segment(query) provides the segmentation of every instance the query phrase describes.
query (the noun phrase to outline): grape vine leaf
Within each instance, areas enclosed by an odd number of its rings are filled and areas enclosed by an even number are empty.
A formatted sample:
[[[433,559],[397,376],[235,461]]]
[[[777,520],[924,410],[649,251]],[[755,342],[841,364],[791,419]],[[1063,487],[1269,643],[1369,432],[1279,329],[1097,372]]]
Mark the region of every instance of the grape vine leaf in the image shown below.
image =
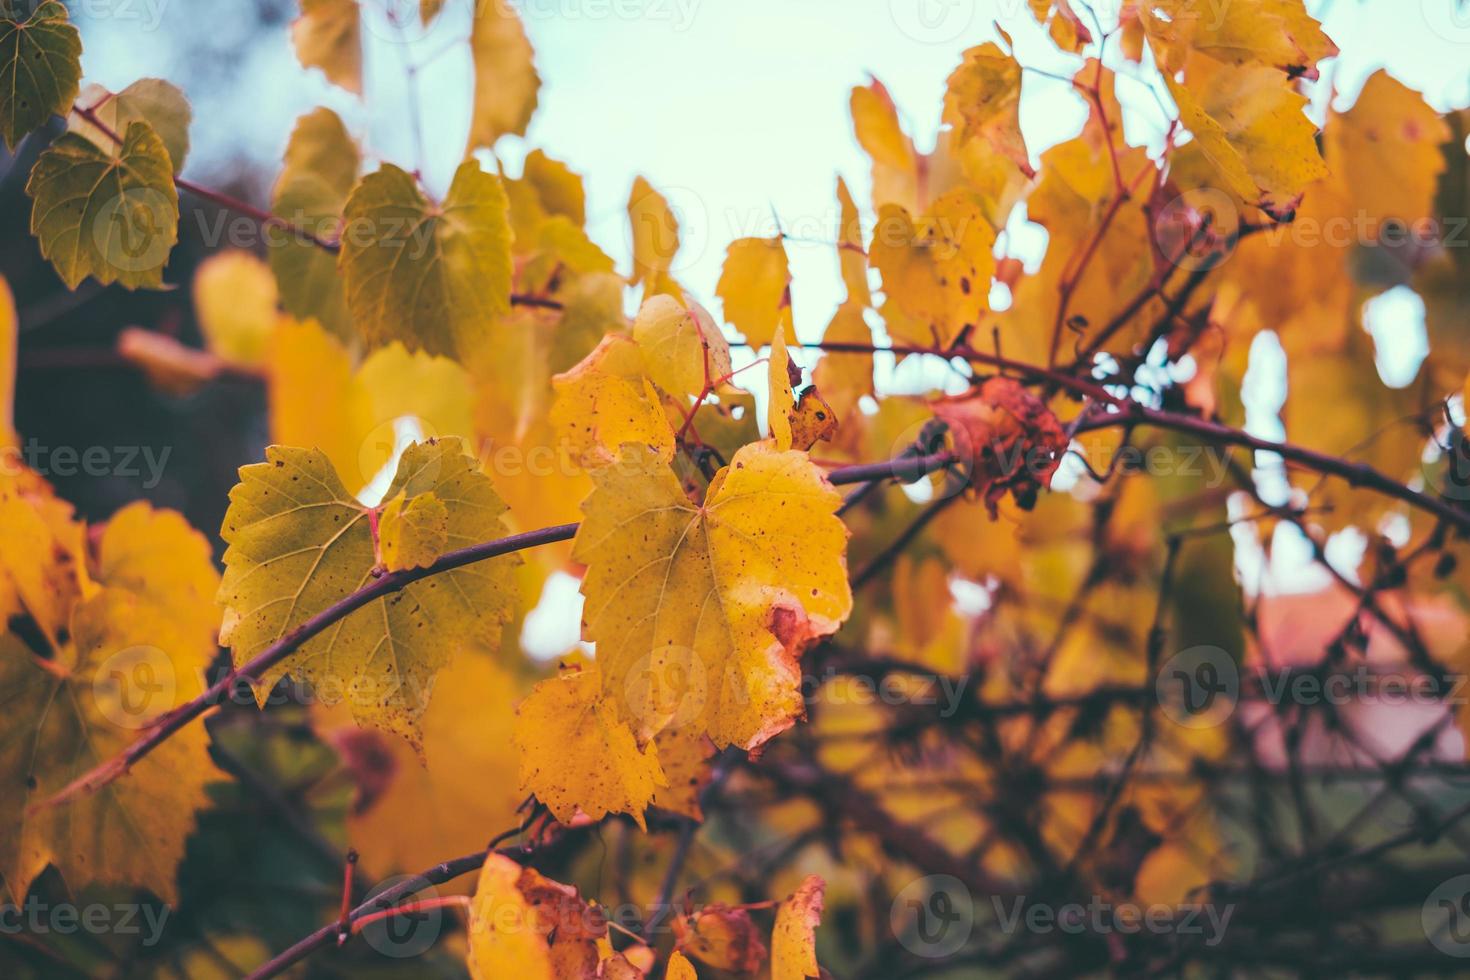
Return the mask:
[[[788,899],[779,907],[772,937],[771,980],[802,980],[820,975],[815,948],[815,930],[820,923],[824,904],[825,881],[817,875],[808,875]]]
[[[579,811],[595,821],[612,812],[628,813],[645,830],[644,812],[659,787],[668,785],[653,743],[640,747],[627,723],[619,718],[617,708],[603,693],[599,668],[594,664],[565,664],[555,677],[540,682],[517,710],[514,739],[521,756],[520,777],[523,791],[534,793],[559,821],[570,824]]]
[[[468,150],[492,147],[503,134],[524,135],[537,105],[540,80],[534,66],[533,51],[515,7],[504,3],[476,3],[473,7],[473,23],[470,42],[475,72],[475,90]]]
[[[39,650],[20,632],[0,632],[0,700],[7,706],[0,727],[0,815],[5,831],[0,849],[0,872],[18,902],[47,864],[55,865],[73,890],[94,883],[145,887],[172,905],[179,899],[174,876],[197,812],[207,804],[205,784],[219,775],[208,754],[208,735],[200,725],[180,731],[118,780],[54,806],[45,802],[133,742],[142,728],[202,692],[204,675],[214,656],[217,615],[210,597],[218,581],[207,542],[176,514],[135,502],[113,515],[90,552],[81,543],[85,529],[71,521],[45,485],[27,472],[0,485],[0,509],[7,532],[0,553],[0,577],[14,578],[21,614],[42,625]]]
[[[362,50],[358,0],[300,0],[300,14],[291,26],[292,41],[299,63],[306,68],[319,67],[331,83],[358,95],[362,94]]]
[[[358,790],[347,824],[349,838],[360,850],[363,869],[376,878],[429,866],[443,859],[444,853],[465,853],[485,845],[485,827],[508,827],[521,822],[517,809],[525,797],[511,776],[518,762],[511,739],[515,702],[524,692],[517,676],[499,662],[498,651],[471,648],[456,656],[438,675],[432,700],[422,719],[422,759],[403,739],[354,725],[348,704],[313,705],[313,726],[339,753]],[[507,778],[486,781],[486,773],[505,774]],[[466,893],[473,881],[462,884]]]
[[[238,667],[315,615],[373,580],[378,563],[369,511],[352,497],[322,451],[277,446],[268,448],[266,461],[241,468],[241,481],[232,491],[221,534],[228,546],[218,600],[226,608],[220,642],[230,647]],[[275,681],[287,674],[348,696],[356,722],[398,733],[419,746],[419,719],[427,705],[435,674],[468,642],[494,647],[515,601],[514,571],[520,557],[509,555],[435,575],[372,602],[332,625],[262,677],[256,691],[263,703]],[[451,550],[505,535],[504,505],[473,459],[463,455],[458,438],[409,446],[385,497],[390,500],[403,492],[409,504],[421,494],[434,493],[448,508],[445,546]]]
[[[0,90],[9,93],[0,103],[0,131],[7,149],[13,150],[21,138],[42,125],[53,115],[66,113],[78,95],[81,73],[80,57],[82,46],[78,30],[70,23],[66,7],[56,0],[46,0],[23,21],[17,21],[7,7],[6,16],[0,18]]]
[[[445,503],[432,492],[419,493],[410,499],[401,492],[383,504],[379,518],[379,537],[383,564],[391,571],[427,567],[444,553],[448,537],[448,510]]]
[[[608,935],[605,915],[597,907],[588,905],[574,887],[552,881],[502,855],[491,853],[483,865],[470,910],[468,963],[473,980],[498,980],[510,976],[523,980],[556,980],[560,978],[600,976],[598,940]]]
[[[1376,235],[1395,220],[1412,227],[1433,214],[1434,196],[1446,160],[1439,149],[1451,140],[1450,128],[1423,96],[1380,69],[1368,78],[1352,108],[1324,129],[1325,157],[1332,174],[1348,191],[1353,203],[1364,210],[1375,226],[1367,229]]]
[[[1305,188],[1328,173],[1316,144],[1316,128],[1303,111],[1307,101],[1276,69],[1256,64],[1228,66],[1200,54],[1190,57],[1181,82],[1166,73],[1163,77],[1178,107],[1181,121],[1198,140],[1201,149],[1231,193],[1279,218],[1292,214]]]
[[[507,196],[497,176],[483,172],[473,159],[460,164],[443,204],[433,204],[422,195],[411,175],[390,163],[360,181],[346,203],[340,264],[345,276],[348,306],[357,332],[375,347],[399,339],[406,347],[448,356],[468,357],[484,343],[496,317],[508,312],[512,268]]]
[[[134,82],[118,93],[112,94],[99,85],[89,85],[76,100],[78,104],[86,107],[106,127],[106,131],[74,111],[68,115],[68,129],[83,136],[110,154],[117,154],[119,146],[109,133],[122,134],[133,121],[146,121],[164,142],[176,174],[182,171],[190,144],[189,131],[193,111],[181,89],[169,82],[154,78],[145,78]]]
[[[573,558],[586,565],[584,638],[596,644],[605,689],[642,739],[671,725],[707,733],[717,745],[754,749],[789,727],[804,713],[798,658],[811,642],[836,630],[853,608],[844,559],[848,532],[836,515],[842,498],[803,452],[778,452],[768,444],[747,445],[713,478],[702,506],[690,503],[671,467],[648,447],[628,444],[615,464],[592,471],[595,490],[583,505],[585,517],[574,542]]]
[[[708,313],[697,303],[684,304],[669,295],[657,295],[645,301],[634,320],[632,332],[641,352],[646,374],[660,389],[681,400],[696,397],[703,391],[707,382],[712,385],[731,374],[731,360],[729,344]]]
[[[334,111],[319,107],[297,119],[285,151],[283,168],[272,190],[271,212],[296,228],[324,241],[337,240],[345,204],[356,182],[361,162],[359,149]],[[313,317],[336,336],[345,339],[352,335],[344,288],[335,256],[296,231],[274,226],[266,229],[270,264],[276,278],[283,308],[297,318]]]
[[[698,980],[696,971],[687,958],[680,952],[676,950],[670,955],[665,974],[667,980]]]
[[[956,188],[937,199],[929,213],[916,220],[900,206],[887,204],[880,209],[869,253],[873,265],[880,271],[886,300],[883,311],[893,338],[923,346],[949,343],[965,325],[976,323],[988,304],[989,284],[995,268],[993,250],[997,235],[974,196],[965,188]]]
[[[768,957],[768,951],[747,909],[735,908],[716,902],[703,907],[689,916],[676,918],[673,923],[677,949],[715,969],[742,974],[757,974]]]
[[[25,188],[33,200],[30,231],[37,237],[43,255],[51,260],[63,282],[73,290],[89,274],[105,285],[116,282],[130,289],[141,287],[162,288],[162,272],[178,234],[179,210],[172,163],[164,143],[147,122],[131,121],[122,137],[123,141],[115,156],[75,132],[63,134],[37,159]]]
[[[1197,51],[1224,62],[1237,65],[1264,64],[1293,77],[1318,78],[1317,63],[1338,53],[1337,47],[1306,9],[1303,0],[1232,0],[1205,16],[1193,0],[1156,0],[1139,6],[1139,20],[1165,75],[1182,69],[1190,51]]]
[[[723,303],[724,318],[743,334],[748,343],[757,347],[769,344],[780,323],[782,309],[789,304],[788,292],[791,279],[783,238],[742,238],[731,242],[716,291]]]
[[[850,109],[856,138],[871,160],[872,208],[876,213],[885,205],[892,204],[914,213],[921,209],[918,184],[921,156],[900,124],[896,106],[885,86],[875,78],[868,86],[855,86],[850,95]]]
[[[276,282],[268,266],[249,252],[232,248],[210,256],[197,268],[192,284],[192,295],[196,316],[208,347],[212,352],[230,363],[254,368],[265,364],[280,315],[277,309],[278,296]]]
[[[789,358],[784,337],[786,331],[783,318],[783,327],[774,333],[768,356],[768,377],[769,395],[767,405],[767,419],[768,429],[778,451],[791,450],[793,442],[792,426],[790,417],[795,405],[793,385],[800,382],[800,368],[795,367]]]
[[[1022,68],[1015,58],[993,43],[987,43],[965,51],[962,64],[949,76],[945,110],[954,112],[962,121],[961,140],[984,139],[998,152],[1010,160],[1029,178],[1036,176],[1021,130],[1019,114],[1022,83]]]
[[[653,806],[699,821],[704,820],[700,797],[713,776],[709,761],[713,753],[713,746],[703,734],[687,729],[665,729],[657,736],[656,742],[659,764],[664,774],[666,785],[656,790],[653,799]]]
[[[635,177],[627,208],[632,240],[632,270],[629,281],[632,286],[643,285],[645,298],[661,292],[682,298],[682,291],[670,277],[672,264],[680,246],[679,223],[666,198],[652,187],[642,176]]]
[[[632,339],[610,334],[581,363],[552,379],[556,392],[550,416],[574,457],[587,465],[601,465],[616,460],[620,447],[628,443],[643,445],[663,459],[673,459],[676,438],[653,384],[645,377],[642,351]]]
[[[813,382],[830,404],[837,417],[845,420],[852,416],[863,396],[873,396],[873,355],[869,352],[828,351],[823,354],[813,371]],[[823,335],[823,344],[872,345],[872,331],[864,317],[863,308],[850,300],[839,307]]]
[[[845,181],[839,177],[837,187],[840,226],[837,244],[840,274],[847,291],[847,301],[862,307],[871,305],[871,298],[867,277],[868,268],[860,215]]]

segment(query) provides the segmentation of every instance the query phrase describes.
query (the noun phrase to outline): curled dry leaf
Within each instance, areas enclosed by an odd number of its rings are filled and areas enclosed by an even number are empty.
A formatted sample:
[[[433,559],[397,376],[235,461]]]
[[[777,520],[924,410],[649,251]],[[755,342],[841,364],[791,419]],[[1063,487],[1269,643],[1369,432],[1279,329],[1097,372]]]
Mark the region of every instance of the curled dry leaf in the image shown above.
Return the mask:
[[[782,903],[778,912],[772,938],[772,980],[803,980],[808,977],[820,977],[815,948],[815,930],[820,923],[824,905],[825,881],[817,875],[808,875],[792,896]]]
[[[950,427],[957,455],[970,470],[971,484],[994,516],[999,500],[1009,491],[1023,510],[1034,506],[1038,490],[1048,486],[1068,443],[1057,416],[1037,397],[1011,378],[993,377],[963,396],[943,399],[934,405],[935,414]]]
[[[691,916],[675,918],[673,925],[678,950],[715,969],[742,974],[753,974],[760,970],[766,959],[768,952],[748,911],[742,908],[733,908],[721,903],[712,903]]]

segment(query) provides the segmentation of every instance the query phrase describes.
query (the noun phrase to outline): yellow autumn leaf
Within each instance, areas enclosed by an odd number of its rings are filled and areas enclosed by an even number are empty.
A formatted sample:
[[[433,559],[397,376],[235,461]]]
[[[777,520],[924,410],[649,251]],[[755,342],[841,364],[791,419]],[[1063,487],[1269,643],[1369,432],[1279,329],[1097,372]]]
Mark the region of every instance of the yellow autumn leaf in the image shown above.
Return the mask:
[[[634,443],[647,447],[661,458],[672,459],[675,449],[675,434],[653,386],[644,375],[644,360],[639,345],[624,337],[609,335],[580,364],[552,379],[556,394],[550,417],[575,459],[592,466],[614,460],[623,444]]]
[[[652,802],[655,807],[685,816],[696,821],[702,821],[701,794],[710,781],[712,773],[709,761],[714,749],[707,737],[697,731],[682,729],[665,729],[656,738],[658,760],[667,784],[656,790]]]
[[[410,500],[401,492],[384,504],[378,519],[381,554],[385,567],[391,571],[429,566],[445,552],[448,535],[448,508],[433,492],[419,493]]]
[[[372,426],[370,396],[355,379],[351,355],[341,343],[313,320],[299,322],[286,318],[281,321],[272,339],[267,375],[267,389],[272,441],[279,444],[305,446],[322,451],[353,492],[360,490],[374,474],[360,472],[358,461],[363,442]]]
[[[696,971],[687,958],[680,952],[676,950],[670,956],[665,973],[666,980],[698,980]]]
[[[642,176],[635,178],[630,194],[627,209],[632,241],[632,270],[629,281],[632,286],[643,285],[645,298],[660,293],[668,293],[682,299],[682,291],[670,276],[671,266],[680,246],[679,223],[666,198],[652,187]]]
[[[662,390],[682,400],[697,397],[708,383],[714,384],[731,373],[731,359],[729,345],[710,315],[696,303],[683,304],[671,296],[659,295],[646,299],[634,320],[633,337],[641,351],[645,374]]]
[[[782,329],[775,331],[768,356],[768,372],[769,394],[767,406],[767,418],[768,430],[778,451],[790,450],[792,446],[792,430],[790,416],[795,403],[790,370],[791,366],[784,339],[786,318],[782,317]]]
[[[1397,221],[1411,228],[1434,213],[1435,193],[1446,162],[1442,146],[1451,141],[1450,129],[1441,116],[1418,94],[1381,69],[1369,78],[1351,110],[1325,127],[1326,158],[1335,178],[1348,188],[1352,203],[1363,210],[1372,223],[1368,232],[1380,235],[1386,222]]]
[[[292,42],[299,62],[304,68],[320,68],[330,82],[358,95],[362,95],[362,51],[358,0],[300,0],[300,14],[291,25]]]
[[[364,871],[377,878],[412,872],[442,860],[446,853],[467,853],[484,846],[488,833],[506,830],[522,821],[516,809],[526,796],[517,789],[517,759],[511,740],[515,702],[522,692],[516,676],[496,661],[497,652],[474,648],[463,650],[438,675],[432,700],[422,719],[422,756],[399,738],[355,726],[346,703],[313,705],[314,727],[337,750],[358,789],[355,802],[348,814],[348,838],[360,854]]]
[[[196,271],[192,286],[195,313],[209,349],[224,360],[247,367],[255,367],[265,362],[278,319],[276,283],[270,269],[252,254],[238,250],[229,250],[209,256]]]
[[[948,78],[946,98],[946,113],[953,113],[962,121],[961,136],[963,140],[983,139],[998,153],[1009,159],[1029,178],[1035,175],[1020,127],[1019,113],[1023,71],[1016,59],[992,42],[965,51],[962,64]]]
[[[534,911],[517,886],[523,869],[508,858],[493,853],[487,856],[476,886],[470,914],[468,967],[473,980],[500,980],[509,976],[522,980],[560,980],[553,971],[550,951],[546,942],[532,927]]]
[[[936,201],[930,213],[915,220],[906,210],[892,204],[881,207],[869,252],[872,263],[879,270],[887,303],[883,309],[890,333],[897,340],[924,346],[949,343],[965,325],[974,324],[988,305],[988,295],[995,264],[993,252],[997,234],[972,195],[962,188],[947,193]]]
[[[13,294],[5,277],[0,275],[0,451],[8,449],[19,440],[14,425],[14,401],[18,350],[19,328],[18,317]]]
[[[813,371],[813,384],[830,404],[838,419],[846,420],[853,416],[862,397],[873,395],[873,355],[869,352],[839,352],[824,352]],[[873,344],[872,332],[864,317],[862,307],[849,300],[838,308],[823,337],[823,343],[865,345]]]
[[[473,159],[460,164],[444,202],[435,205],[423,196],[411,174],[389,164],[360,181],[345,204],[342,249],[338,260],[345,278],[348,305],[356,332],[375,347],[398,339],[408,348],[465,359],[483,346],[496,318],[509,310],[511,274],[511,232],[507,216],[508,201],[498,176],[483,172]]]
[[[220,533],[228,545],[219,599],[226,612],[220,640],[231,648],[235,664],[243,664],[317,613],[372,581],[378,561],[368,511],[351,496],[323,452],[270,446],[265,462],[243,467]],[[396,732],[418,745],[419,719],[427,705],[434,675],[450,660],[457,646],[470,641],[493,648],[514,604],[514,568],[519,556],[509,555],[443,573],[368,604],[309,641],[260,680],[257,692],[262,703],[279,677],[289,674],[321,688],[347,693],[357,723]],[[449,507],[445,548],[452,550],[505,535],[504,505],[473,460],[462,455],[458,439],[409,446],[386,496],[434,494]]]
[[[1303,0],[1231,0],[1210,11],[1202,10],[1196,0],[1156,0],[1138,5],[1140,21],[1163,72],[1167,75],[1181,69],[1192,50],[1235,65],[1262,64],[1276,69],[1290,77],[1318,78],[1317,63],[1338,53],[1337,46],[1324,34],[1319,23],[1308,13]]]
[[[524,135],[537,105],[540,80],[533,63],[533,51],[515,7],[509,3],[474,3],[470,45],[475,73],[474,99],[468,150],[492,147],[503,134]]]
[[[840,224],[837,244],[840,274],[847,291],[847,302],[864,308],[872,303],[867,278],[868,265],[859,213],[845,181],[839,177],[837,188]]]
[[[40,573],[17,590],[22,610],[43,626],[63,617],[67,631],[41,637],[45,650],[17,632],[0,633],[0,700],[7,706],[0,724],[0,871],[17,903],[49,863],[59,870],[70,888],[79,890],[92,883],[146,887],[171,905],[178,901],[175,873],[198,810],[208,805],[204,785],[220,775],[208,755],[208,735],[200,725],[179,732],[119,779],[59,806],[40,805],[104,760],[124,750],[153,720],[200,693],[215,650],[216,611],[210,597],[218,582],[206,541],[177,515],[136,502],[123,509],[103,528],[87,568],[82,563],[80,528],[49,513],[48,492],[16,482],[0,490],[0,524],[7,528],[0,564],[10,574],[23,557]],[[30,508],[39,527],[48,528],[51,542],[32,533],[18,537],[17,508]],[[44,543],[48,550],[21,556],[19,549]]]
[[[856,138],[871,160],[872,205],[876,213],[889,203],[913,213],[924,207],[919,195],[921,157],[900,124],[896,107],[883,84],[875,79],[867,86],[854,87],[850,97],[850,109]]]
[[[781,312],[789,303],[790,274],[783,238],[740,238],[730,244],[716,291],[722,302],[725,319],[743,334],[748,343],[757,347],[768,345],[780,325]],[[787,339],[796,340],[794,334]]]
[[[597,976],[601,953],[598,941],[604,941],[608,930],[605,916],[597,907],[586,904],[575,887],[552,881],[534,870],[518,866],[508,858],[491,853],[484,864],[471,906],[468,962],[474,980],[500,980],[505,977],[556,980]]]
[[[815,931],[820,923],[824,902],[825,882],[818,875],[808,875],[793,894],[779,907],[772,935],[771,970],[772,980],[803,980],[820,975],[820,969],[816,960]]]
[[[522,790],[535,794],[560,822],[570,823],[579,811],[595,821],[610,813],[628,813],[645,830],[644,812],[658,788],[667,784],[653,744],[640,748],[626,722],[619,719],[616,706],[604,696],[599,668],[594,664],[565,666],[556,677],[540,682],[517,710],[514,739],[521,757],[520,775]]]
[[[790,726],[803,712],[798,658],[810,643],[833,632],[852,610],[845,558],[847,530],[835,515],[842,498],[803,452],[777,452],[768,443],[743,446],[710,484],[703,506],[690,503],[671,467],[647,447],[628,444],[616,463],[591,472],[596,490],[583,504],[585,518],[574,543],[573,558],[586,565],[584,637],[597,645],[604,686],[640,736],[653,735],[671,723],[707,733],[715,743],[753,749]]]
[[[1198,139],[1200,150],[1213,166],[1227,189],[1245,201],[1279,218],[1291,214],[1306,187],[1328,174],[1316,144],[1316,128],[1303,112],[1307,100],[1277,70],[1261,65],[1230,66],[1197,54],[1189,59],[1182,82],[1167,74],[1163,77],[1178,107],[1182,123]]]

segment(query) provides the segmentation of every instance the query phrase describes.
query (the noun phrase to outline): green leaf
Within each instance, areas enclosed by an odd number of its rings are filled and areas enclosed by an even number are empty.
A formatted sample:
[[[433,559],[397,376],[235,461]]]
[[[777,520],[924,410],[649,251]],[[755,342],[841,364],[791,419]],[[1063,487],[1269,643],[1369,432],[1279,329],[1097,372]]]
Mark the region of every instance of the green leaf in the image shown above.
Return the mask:
[[[298,119],[286,148],[283,169],[273,189],[272,212],[290,224],[322,240],[336,239],[344,207],[358,175],[362,155],[337,114],[330,109],[318,108]],[[346,340],[352,330],[336,256],[298,232],[273,227],[268,231],[270,265],[276,277],[283,308],[297,318],[315,317],[329,331]]]
[[[79,92],[81,42],[77,30],[69,21],[66,7],[54,0],[47,0],[23,22],[7,17],[0,20],[0,90],[7,94],[0,102],[0,131],[8,148],[13,149],[22,137],[42,125],[53,115],[67,112]]]
[[[17,902],[48,864],[57,867],[74,893],[93,883],[145,887],[169,903],[177,903],[176,871],[198,811],[207,806],[206,784],[220,775],[209,758],[207,732],[200,724],[181,730],[121,778],[55,806],[37,806],[131,744],[146,727],[203,691],[203,679],[215,653],[216,610],[210,598],[218,583],[206,540],[176,515],[135,502],[117,513],[96,538],[96,556],[82,573],[78,555],[68,553],[32,497],[18,487],[0,488],[0,520],[7,529],[0,564],[0,577],[36,563],[46,567],[49,582],[71,581],[65,639],[40,638],[0,629],[0,812],[0,874]],[[22,600],[25,617],[46,615],[33,591]],[[83,598],[77,581],[89,573],[94,579]],[[86,530],[73,524],[67,529],[79,538]]]
[[[235,664],[240,666],[332,604],[370,583],[379,572],[369,511],[348,492],[325,454],[315,449],[269,447],[266,462],[243,467],[220,533],[228,545],[219,599],[226,609],[220,641],[231,647]],[[261,679],[258,693],[263,702],[279,677],[289,674],[313,685],[324,701],[345,699],[357,723],[396,732],[419,745],[419,719],[426,708],[434,676],[465,643],[494,646],[514,604],[516,556],[510,555],[435,575],[368,604],[309,641]],[[410,510],[418,496],[432,493],[446,506],[443,547],[451,550],[504,536],[506,506],[456,438],[415,445],[404,452],[386,500],[402,496]]]
[[[38,238],[42,254],[51,260],[65,284],[73,289],[90,274],[104,285],[117,282],[129,288],[162,286],[162,271],[177,240],[179,213],[171,159],[164,143],[147,122],[130,122],[117,153],[109,153],[75,132],[62,135],[37,159],[26,188],[33,201],[31,232]]]
[[[498,177],[481,171],[477,162],[469,160],[460,165],[444,203],[436,205],[423,197],[409,173],[387,164],[358,183],[346,205],[340,264],[346,279],[348,305],[356,330],[374,347],[398,340],[410,349],[422,349],[432,354],[466,357],[482,345],[496,318],[508,311],[512,269],[507,197]]]
[[[121,148],[111,134],[121,134],[134,121],[146,121],[163,141],[173,165],[174,174],[182,171],[189,147],[189,128],[192,118],[192,110],[182,90],[171,83],[160,79],[146,78],[137,81],[114,95],[99,85],[89,85],[78,99],[78,104],[89,108],[110,134],[73,111],[68,118],[68,129],[85,137],[109,154],[116,155]]]

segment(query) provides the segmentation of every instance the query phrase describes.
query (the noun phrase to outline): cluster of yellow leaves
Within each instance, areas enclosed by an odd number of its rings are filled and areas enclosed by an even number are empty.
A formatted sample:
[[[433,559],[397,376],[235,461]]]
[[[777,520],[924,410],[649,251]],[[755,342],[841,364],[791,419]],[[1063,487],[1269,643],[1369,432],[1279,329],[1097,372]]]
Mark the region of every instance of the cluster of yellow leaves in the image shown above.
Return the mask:
[[[483,865],[471,904],[468,962],[472,978],[515,977],[531,980],[560,980],[597,977],[638,980],[652,972],[655,954],[649,946],[631,946],[620,954],[610,944],[608,922],[602,909],[585,901],[573,886],[558,883],[501,855],[491,853]],[[767,953],[746,910],[714,904],[685,919],[674,920],[678,947],[670,953],[664,975],[674,980],[698,977],[690,957],[719,971],[751,976],[761,969]],[[825,882],[813,874],[804,879],[794,893],[779,904],[771,941],[771,980],[803,980],[821,975],[816,959],[815,932],[821,921]]]
[[[0,482],[0,611],[7,625],[0,637],[0,700],[6,707],[0,730],[0,818],[5,828],[0,868],[14,901],[19,902],[39,873],[53,864],[75,890],[92,883],[145,887],[170,904],[178,899],[174,875],[197,811],[206,805],[205,784],[217,775],[202,726],[177,733],[122,779],[60,806],[46,802],[92,768],[126,748],[149,722],[201,693],[214,652],[217,615],[211,598],[218,581],[207,542],[176,514],[137,503],[122,509],[93,537],[43,480],[25,469],[7,470]]]

